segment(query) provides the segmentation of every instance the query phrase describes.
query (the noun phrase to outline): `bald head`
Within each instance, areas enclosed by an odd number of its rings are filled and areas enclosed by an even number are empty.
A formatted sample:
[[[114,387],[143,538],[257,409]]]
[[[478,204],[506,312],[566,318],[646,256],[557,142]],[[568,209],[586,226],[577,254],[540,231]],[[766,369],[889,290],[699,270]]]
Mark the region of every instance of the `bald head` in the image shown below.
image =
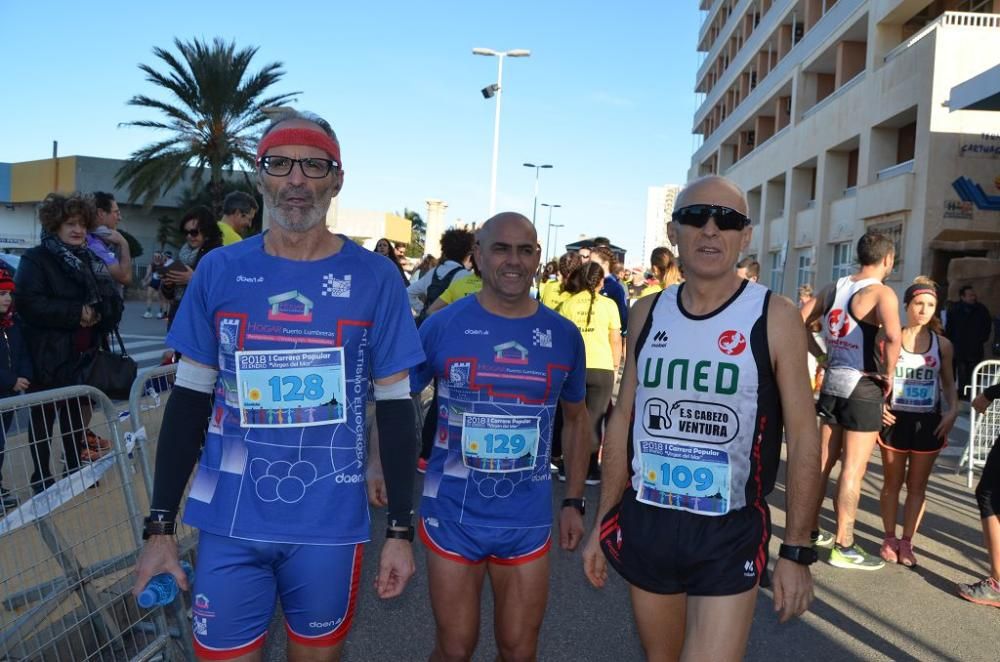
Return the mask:
[[[696,204],[715,205],[725,206],[748,216],[748,206],[746,198],[743,192],[737,185],[727,178],[716,175],[709,175],[693,181],[686,185],[677,197],[675,204],[676,209]]]
[[[529,219],[523,215],[515,212],[501,212],[488,219],[480,228],[477,233],[477,240],[482,245],[487,245],[503,230],[516,230],[529,233],[531,243],[537,243],[537,232]]]

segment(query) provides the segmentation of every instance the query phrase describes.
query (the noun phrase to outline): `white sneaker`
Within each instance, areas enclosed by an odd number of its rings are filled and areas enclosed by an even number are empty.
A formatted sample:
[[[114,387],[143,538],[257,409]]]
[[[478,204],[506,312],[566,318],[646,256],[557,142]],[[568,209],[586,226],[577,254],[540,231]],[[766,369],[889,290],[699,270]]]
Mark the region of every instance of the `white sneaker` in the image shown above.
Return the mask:
[[[143,314],[143,318],[147,319],[151,319],[153,316],[152,312],[148,310]]]

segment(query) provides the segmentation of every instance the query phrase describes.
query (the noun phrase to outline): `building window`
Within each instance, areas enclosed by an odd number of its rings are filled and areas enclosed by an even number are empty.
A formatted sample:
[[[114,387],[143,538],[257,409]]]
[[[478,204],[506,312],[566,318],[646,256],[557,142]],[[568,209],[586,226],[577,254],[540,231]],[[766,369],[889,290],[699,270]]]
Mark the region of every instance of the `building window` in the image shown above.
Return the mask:
[[[853,242],[843,242],[841,243],[833,244],[833,254],[831,278],[835,281],[852,273],[854,260],[853,251]]]
[[[871,223],[867,225],[866,230],[874,230],[886,235],[893,241],[895,253],[894,266],[892,271],[886,280],[897,281],[901,279],[902,269],[904,260],[903,245],[903,222],[902,218],[897,217],[892,219]]]
[[[781,292],[783,288],[783,251],[772,251],[769,253],[770,261],[770,290],[777,292]]]
[[[796,287],[798,288],[804,285],[814,286],[815,275],[813,267],[813,248],[808,248],[799,251],[796,282]]]

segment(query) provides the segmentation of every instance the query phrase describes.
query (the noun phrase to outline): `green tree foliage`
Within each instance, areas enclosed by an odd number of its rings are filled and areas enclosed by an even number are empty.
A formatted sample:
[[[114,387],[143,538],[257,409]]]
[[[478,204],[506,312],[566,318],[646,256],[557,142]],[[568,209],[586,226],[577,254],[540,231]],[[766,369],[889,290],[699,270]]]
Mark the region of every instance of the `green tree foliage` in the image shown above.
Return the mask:
[[[187,180],[194,189],[200,189],[207,173],[212,208],[220,215],[227,170],[240,167],[251,169],[254,164],[258,128],[266,119],[263,109],[293,102],[295,94],[270,94],[267,90],[285,75],[280,62],[267,63],[255,73],[249,69],[258,47],[237,49],[235,43],[216,38],[210,43],[195,38],[188,43],[176,38],[173,43],[180,56],[157,46],[153,51],[166,67],[162,73],[148,64],[139,64],[147,80],[159,88],[169,100],[165,101],[141,94],[130,98],[129,105],[162,113],[163,118],[127,122],[122,125],[165,131],[165,137],[134,152],[117,174],[117,185],[128,188],[130,201],[140,201],[149,208],[169,189]]]
[[[411,240],[407,247],[406,256],[420,258],[424,255],[424,248],[426,241],[426,223],[418,212],[404,208],[403,217],[411,222]]]

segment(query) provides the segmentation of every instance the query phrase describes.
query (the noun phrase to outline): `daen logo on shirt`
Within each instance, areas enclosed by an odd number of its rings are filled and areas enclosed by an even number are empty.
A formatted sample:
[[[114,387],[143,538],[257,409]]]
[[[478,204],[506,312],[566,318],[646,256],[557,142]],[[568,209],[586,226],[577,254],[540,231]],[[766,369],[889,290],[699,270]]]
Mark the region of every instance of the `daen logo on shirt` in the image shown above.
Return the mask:
[[[264,282],[264,276],[252,276],[236,275],[236,283],[241,283],[258,284]]]
[[[548,329],[543,332],[541,329],[535,328],[532,333],[532,345],[547,348],[552,348],[552,333],[551,329]]]
[[[718,342],[718,347],[725,355],[733,356],[741,354],[746,348],[747,344],[746,337],[739,330],[728,330],[719,335]]]
[[[349,298],[351,291],[351,281],[352,277],[349,273],[342,278],[338,278],[331,273],[323,275],[322,295],[339,298]]]

